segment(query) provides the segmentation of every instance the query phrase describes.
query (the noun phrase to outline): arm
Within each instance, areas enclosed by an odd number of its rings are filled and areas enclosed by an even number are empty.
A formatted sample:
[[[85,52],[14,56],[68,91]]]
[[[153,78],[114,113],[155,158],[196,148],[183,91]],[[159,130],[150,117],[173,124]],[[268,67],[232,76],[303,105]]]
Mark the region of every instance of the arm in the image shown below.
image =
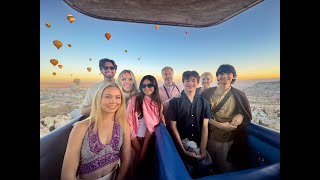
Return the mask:
[[[131,156],[131,149],[130,134],[130,130],[128,125],[126,121],[124,124],[124,132],[123,143],[121,149],[121,164],[120,168],[119,173],[116,178],[116,180],[120,180],[124,179],[126,174],[129,167]]]
[[[228,122],[221,123],[217,121],[214,119],[210,119],[209,123],[212,125],[213,125],[218,128],[228,132],[236,129],[237,127],[233,125]]]
[[[140,157],[141,151],[141,147],[139,142],[136,136],[135,138],[131,140],[131,145],[137,154],[138,157]]]
[[[146,129],[144,141],[142,147],[141,153],[139,157],[140,162],[141,161],[144,160],[147,150],[148,147],[150,143],[152,135],[149,131],[150,130]]]
[[[91,111],[91,106],[83,106],[81,109],[81,114],[84,116],[89,116]]]
[[[195,157],[197,155],[193,152],[186,151],[183,145],[178,131],[176,127],[176,121],[174,121],[170,120],[170,124],[172,132],[175,138],[177,143],[178,143],[178,145],[184,154],[191,157]]]
[[[162,102],[161,104],[160,117],[161,120],[166,127],[166,123],[165,118],[163,114],[163,111],[164,107]]]
[[[208,139],[208,120],[209,122],[208,118],[204,118],[201,132],[201,136],[200,149],[200,155],[197,155],[196,158],[200,160],[204,159],[206,155],[206,150]]]
[[[83,100],[82,106],[81,109],[81,113],[83,116],[87,116],[90,115],[91,110],[92,98],[94,97],[92,97],[94,93],[92,89],[93,88],[89,88],[87,91],[87,92],[84,99]]]
[[[69,136],[69,138],[64,158],[61,173],[61,180],[69,180],[73,179],[76,180],[77,178],[77,170],[79,165],[80,159],[80,151],[82,143],[86,130],[89,127],[85,124],[81,123],[82,124],[76,124],[73,128]]]
[[[231,122],[229,123],[232,125],[237,126],[241,124],[243,120],[244,116],[241,114],[239,113],[237,114],[233,117]]]

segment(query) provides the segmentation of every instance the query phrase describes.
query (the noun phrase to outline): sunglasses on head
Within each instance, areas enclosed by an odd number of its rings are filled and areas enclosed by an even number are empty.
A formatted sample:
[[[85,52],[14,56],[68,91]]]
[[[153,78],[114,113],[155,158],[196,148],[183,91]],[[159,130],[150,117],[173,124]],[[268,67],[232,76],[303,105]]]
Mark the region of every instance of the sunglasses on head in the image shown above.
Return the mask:
[[[105,66],[101,67],[105,70],[111,69],[109,70],[115,70],[115,67],[113,66]]]
[[[142,84],[142,88],[146,88],[146,87],[150,88],[155,87],[155,85],[150,83],[151,84]]]

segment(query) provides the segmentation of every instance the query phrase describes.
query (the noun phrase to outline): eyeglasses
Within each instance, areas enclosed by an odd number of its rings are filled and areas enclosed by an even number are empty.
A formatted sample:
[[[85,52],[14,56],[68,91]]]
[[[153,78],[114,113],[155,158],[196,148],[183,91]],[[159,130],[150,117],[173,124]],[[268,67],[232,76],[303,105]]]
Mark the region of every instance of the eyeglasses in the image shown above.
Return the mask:
[[[113,66],[105,66],[101,67],[105,70],[111,69],[109,70],[115,70],[115,67]]]
[[[148,87],[149,88],[155,87],[155,85],[150,83],[151,84],[142,84],[142,86],[140,87],[144,88]]]

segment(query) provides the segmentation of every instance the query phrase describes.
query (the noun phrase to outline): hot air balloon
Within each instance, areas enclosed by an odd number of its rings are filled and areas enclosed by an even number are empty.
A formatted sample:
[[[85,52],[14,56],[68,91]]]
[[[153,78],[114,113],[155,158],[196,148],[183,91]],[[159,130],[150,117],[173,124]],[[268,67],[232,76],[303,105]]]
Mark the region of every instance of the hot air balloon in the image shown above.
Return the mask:
[[[188,32],[185,33],[188,35]]]
[[[56,74],[56,72],[51,73],[55,76]]]
[[[73,15],[69,14],[68,16],[67,14],[67,18],[71,24],[72,23],[75,21],[75,17]]]
[[[155,27],[157,31],[159,27],[159,26],[157,24]]]
[[[51,27],[51,23],[50,25],[47,21],[45,24],[49,29]]]
[[[129,50],[125,50],[126,54],[128,51]]]
[[[93,69],[91,67],[87,67],[87,69],[89,72]]]
[[[140,58],[137,59],[140,61]]]
[[[59,65],[57,66],[61,69],[63,66],[64,65]]]
[[[79,78],[75,78],[74,80],[73,78],[73,82],[78,85],[81,83],[79,82],[81,82]]]
[[[59,61],[55,59],[51,59],[50,61],[52,65],[53,64],[55,67],[57,65]]]
[[[63,45],[61,41],[58,40],[54,40],[53,43],[57,48],[58,50],[61,46],[62,48],[62,44]]]
[[[68,43],[68,47],[71,47],[73,45],[69,44]]]
[[[105,38],[106,36],[107,40],[110,40],[111,36],[111,34],[109,33],[105,33]]]
[[[92,58],[89,58],[90,61],[92,61]]]

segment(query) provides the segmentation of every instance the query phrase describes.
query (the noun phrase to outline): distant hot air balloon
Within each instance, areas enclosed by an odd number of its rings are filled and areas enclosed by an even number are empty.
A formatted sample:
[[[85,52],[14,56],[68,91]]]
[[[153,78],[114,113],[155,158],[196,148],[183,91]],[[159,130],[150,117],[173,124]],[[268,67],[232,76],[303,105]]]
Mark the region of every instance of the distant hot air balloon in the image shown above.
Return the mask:
[[[56,72],[51,73],[55,76],[56,74]]]
[[[45,24],[49,29],[51,27],[51,23],[50,25],[47,21]]]
[[[137,59],[140,61],[140,58]]]
[[[105,33],[105,38],[106,36],[107,40],[110,40],[111,36],[111,34],[109,33]]]
[[[73,45],[69,44],[68,43],[68,47],[71,47]]]
[[[53,64],[55,67],[57,65],[59,61],[55,59],[51,59],[50,61],[52,65]]]
[[[71,76],[73,75],[72,73]]]
[[[79,78],[75,78],[74,80],[73,78],[73,82],[78,85],[81,83],[79,82],[81,82]]]
[[[92,58],[89,58],[90,61],[92,61]]]
[[[101,73],[98,74],[101,75]]]
[[[93,69],[91,67],[87,67],[87,69],[89,72]]]
[[[126,54],[128,51],[129,50],[125,50]]]
[[[62,48],[62,44],[63,45],[61,41],[58,40],[54,40],[53,43],[57,48],[58,50],[61,46]]]
[[[75,17],[73,15],[69,14],[68,16],[67,14],[67,18],[71,24],[72,23],[75,21]]]
[[[185,33],[188,35],[188,32]]]
[[[60,69],[64,66],[60,64],[60,65],[57,66],[59,67]]]
[[[157,24],[155,27],[157,31],[159,27],[159,26]]]

